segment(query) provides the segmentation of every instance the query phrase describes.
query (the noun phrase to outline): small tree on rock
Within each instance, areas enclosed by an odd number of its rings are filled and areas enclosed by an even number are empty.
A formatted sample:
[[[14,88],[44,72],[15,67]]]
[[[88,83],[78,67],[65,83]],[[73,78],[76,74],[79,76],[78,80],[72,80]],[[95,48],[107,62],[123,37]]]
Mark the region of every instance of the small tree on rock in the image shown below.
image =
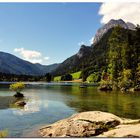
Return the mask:
[[[17,92],[16,93],[14,96],[17,97],[23,97],[23,94],[20,92],[25,88],[25,84],[22,82],[18,82],[10,85],[10,90]]]

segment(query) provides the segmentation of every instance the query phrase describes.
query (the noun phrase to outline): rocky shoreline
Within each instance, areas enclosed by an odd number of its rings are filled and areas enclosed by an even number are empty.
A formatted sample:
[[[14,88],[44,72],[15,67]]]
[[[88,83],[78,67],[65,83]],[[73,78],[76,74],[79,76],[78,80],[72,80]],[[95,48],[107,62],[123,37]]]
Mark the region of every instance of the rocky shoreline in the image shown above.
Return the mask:
[[[87,112],[84,112],[75,114],[70,117],[66,119],[61,120],[52,124],[46,126],[39,129],[38,133],[39,133],[41,137],[140,137],[140,120],[133,120],[129,119],[121,118],[113,114],[105,112],[97,111],[91,111]]]

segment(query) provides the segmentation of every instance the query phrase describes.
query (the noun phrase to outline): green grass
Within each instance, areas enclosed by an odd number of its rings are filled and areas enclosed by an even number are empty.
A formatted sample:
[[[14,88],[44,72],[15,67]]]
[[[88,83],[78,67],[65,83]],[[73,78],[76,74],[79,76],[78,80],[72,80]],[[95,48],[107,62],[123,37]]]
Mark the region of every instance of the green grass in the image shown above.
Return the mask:
[[[55,83],[56,82],[61,81],[61,76],[57,76],[55,77],[54,78]]]
[[[79,72],[71,73],[71,74],[74,80],[75,79],[80,79],[81,71],[77,71]]]
[[[81,71],[77,71],[79,72],[71,73],[71,74],[73,78],[73,80],[78,79],[80,79]],[[56,76],[55,78],[54,76],[54,81],[57,82],[61,81],[61,76]]]

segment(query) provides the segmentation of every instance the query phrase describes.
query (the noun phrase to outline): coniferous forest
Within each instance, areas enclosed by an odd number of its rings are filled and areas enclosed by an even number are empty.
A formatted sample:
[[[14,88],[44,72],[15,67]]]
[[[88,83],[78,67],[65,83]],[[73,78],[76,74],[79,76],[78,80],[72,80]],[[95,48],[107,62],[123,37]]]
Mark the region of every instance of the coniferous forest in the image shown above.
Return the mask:
[[[82,71],[81,76],[83,81],[88,81],[89,78],[93,82],[99,82],[101,86],[106,87],[106,86],[110,89],[116,89],[127,90],[133,88],[133,90],[138,90],[140,85],[140,28],[138,24],[135,30],[131,30],[125,29],[120,26],[117,26],[109,30],[95,46],[92,46],[90,55],[87,57],[83,59],[82,63],[78,65],[79,69],[77,67],[73,67],[73,71],[75,71],[75,68]],[[67,69],[66,73],[73,72],[69,70],[68,70]]]
[[[138,25],[134,31],[126,30],[119,26],[116,27],[115,26],[110,36],[108,41],[108,45],[106,57],[106,66],[103,70],[102,72],[102,76],[101,83],[105,84],[109,84],[112,85],[112,88],[121,88],[122,90],[126,90],[132,87],[136,89],[139,87],[140,83],[140,28]],[[103,78],[106,77],[108,78]]]

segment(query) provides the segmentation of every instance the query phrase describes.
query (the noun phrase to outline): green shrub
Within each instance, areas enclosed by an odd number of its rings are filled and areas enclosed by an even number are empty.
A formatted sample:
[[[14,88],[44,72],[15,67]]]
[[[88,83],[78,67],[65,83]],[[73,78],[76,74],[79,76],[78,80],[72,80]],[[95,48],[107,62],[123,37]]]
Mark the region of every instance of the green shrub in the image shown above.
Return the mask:
[[[123,69],[122,73],[120,78],[118,78],[119,80],[119,87],[122,88],[126,88],[126,89],[130,87],[131,87],[132,83],[131,76],[132,78],[131,70],[129,69]]]
[[[25,84],[22,82],[18,82],[10,85],[10,90],[12,90],[16,92],[16,93],[20,93],[25,87]]]
[[[57,76],[55,77],[54,78],[55,83],[56,82],[61,81],[61,76]]]
[[[61,81],[69,81],[73,80],[73,78],[71,74],[66,74],[62,76],[61,77]]]
[[[92,73],[94,74],[90,74],[87,78],[86,81],[90,82],[94,82],[95,83],[100,81],[100,74],[98,73]]]

